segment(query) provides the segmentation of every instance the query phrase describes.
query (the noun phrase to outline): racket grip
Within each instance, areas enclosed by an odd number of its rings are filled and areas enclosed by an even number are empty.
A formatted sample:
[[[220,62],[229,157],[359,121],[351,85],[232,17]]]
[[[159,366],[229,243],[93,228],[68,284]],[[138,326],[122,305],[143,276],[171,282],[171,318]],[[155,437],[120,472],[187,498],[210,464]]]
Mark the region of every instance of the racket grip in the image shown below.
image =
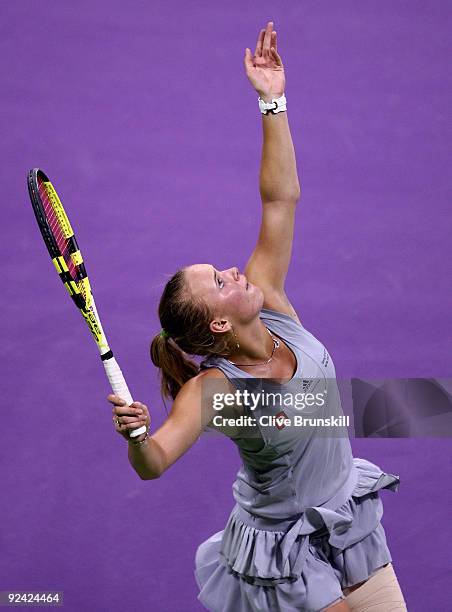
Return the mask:
[[[107,376],[114,394],[124,400],[129,407],[133,402],[133,400],[129,390],[122,372],[114,356],[113,356],[103,362]],[[146,432],[146,425],[134,430],[130,430],[129,437],[134,438]]]

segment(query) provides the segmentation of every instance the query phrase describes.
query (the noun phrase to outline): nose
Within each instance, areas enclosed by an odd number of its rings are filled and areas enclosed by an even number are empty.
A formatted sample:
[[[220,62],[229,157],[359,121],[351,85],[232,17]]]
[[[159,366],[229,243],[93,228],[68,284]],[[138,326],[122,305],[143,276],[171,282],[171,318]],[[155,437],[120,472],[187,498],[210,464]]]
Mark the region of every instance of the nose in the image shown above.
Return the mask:
[[[240,280],[240,272],[238,268],[236,267],[233,268],[233,274],[234,278],[238,283]]]
[[[235,267],[228,269],[227,272],[232,276],[233,280],[238,281],[240,278],[240,272],[238,268],[236,267]],[[225,272],[222,273],[225,273],[226,271]]]

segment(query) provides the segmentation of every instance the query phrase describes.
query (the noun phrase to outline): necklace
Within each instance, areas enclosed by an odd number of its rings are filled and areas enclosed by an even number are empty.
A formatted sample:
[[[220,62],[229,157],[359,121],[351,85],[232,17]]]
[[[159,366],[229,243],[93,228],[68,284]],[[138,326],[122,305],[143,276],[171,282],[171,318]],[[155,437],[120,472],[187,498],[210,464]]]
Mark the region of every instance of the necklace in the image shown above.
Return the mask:
[[[265,365],[269,363],[273,358],[274,353],[277,348],[279,348],[280,344],[279,340],[273,337],[269,329],[267,328],[266,328],[274,343],[270,358],[266,361],[261,363],[253,364],[241,364],[233,362],[228,359],[226,360],[230,363],[237,366],[245,366],[249,367],[254,366]]]

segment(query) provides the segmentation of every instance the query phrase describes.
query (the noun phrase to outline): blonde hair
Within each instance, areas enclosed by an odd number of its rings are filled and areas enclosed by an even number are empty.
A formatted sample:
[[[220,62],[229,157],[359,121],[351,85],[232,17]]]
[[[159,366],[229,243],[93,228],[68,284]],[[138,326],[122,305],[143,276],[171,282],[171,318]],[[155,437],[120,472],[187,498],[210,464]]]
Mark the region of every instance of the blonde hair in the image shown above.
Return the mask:
[[[203,356],[214,355],[226,355],[230,353],[232,339],[229,333],[215,336],[211,331],[209,326],[214,316],[209,307],[203,299],[192,295],[186,280],[185,267],[174,274],[166,284],[159,303],[158,314],[160,322],[165,334],[158,333],[151,342],[150,351],[151,360],[156,367],[160,369],[161,391],[162,398],[170,397],[174,400],[182,386],[191,378],[197,375],[201,367],[187,355],[195,355]]]

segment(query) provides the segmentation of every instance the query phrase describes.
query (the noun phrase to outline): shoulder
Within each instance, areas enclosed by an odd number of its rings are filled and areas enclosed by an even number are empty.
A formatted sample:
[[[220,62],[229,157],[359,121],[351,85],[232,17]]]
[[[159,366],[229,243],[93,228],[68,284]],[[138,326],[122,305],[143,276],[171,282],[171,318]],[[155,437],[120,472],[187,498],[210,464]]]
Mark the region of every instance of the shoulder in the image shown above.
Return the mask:
[[[224,372],[218,367],[211,366],[205,369],[201,370],[199,374],[195,376],[192,380],[197,379],[193,384],[199,388],[203,388],[203,390],[205,397],[212,397],[214,393],[223,392],[229,392],[236,389]],[[207,382],[215,379],[216,382]]]
[[[223,372],[219,368],[213,367],[209,367],[187,381],[180,390],[176,399],[179,400],[179,404],[185,404],[185,406],[196,405],[200,407],[201,415],[202,430],[209,429],[218,429],[214,424],[214,417],[219,414],[218,408],[215,408],[215,404],[219,397],[227,395],[235,392],[235,387]],[[221,407],[221,416],[225,418],[236,416],[234,412],[234,408],[229,404]],[[234,434],[235,429],[222,425],[218,430],[229,438]]]
[[[190,379],[184,384],[179,392],[178,398],[180,394],[182,397],[195,396],[202,399],[205,403],[206,400],[210,401],[215,393],[224,392],[222,393],[230,392],[234,387],[227,377],[220,368],[214,367],[213,366],[202,370],[196,375]],[[217,382],[210,382],[214,380]]]
[[[213,409],[213,401],[216,393],[226,393],[230,391],[229,382],[220,370],[216,368],[212,368],[215,372],[208,370],[203,371],[186,381],[180,389],[172,405],[169,416],[174,421],[190,421],[194,420],[202,423],[201,429],[205,427],[211,420],[215,413]]]
[[[209,367],[202,370],[195,376],[191,380],[197,379],[195,385],[203,385],[204,381],[209,380],[213,378],[229,383],[229,379],[226,375],[221,369],[214,366]]]
[[[212,379],[227,380],[227,378],[219,368],[214,367],[210,367],[200,371],[199,373],[191,378],[183,384],[177,396],[177,399],[187,398],[191,396],[195,396],[199,398],[204,386],[206,386],[206,381]]]
[[[227,378],[220,368],[215,367],[211,366],[213,367],[208,367],[200,371],[194,378],[198,379],[198,383],[201,379],[206,378]]]

